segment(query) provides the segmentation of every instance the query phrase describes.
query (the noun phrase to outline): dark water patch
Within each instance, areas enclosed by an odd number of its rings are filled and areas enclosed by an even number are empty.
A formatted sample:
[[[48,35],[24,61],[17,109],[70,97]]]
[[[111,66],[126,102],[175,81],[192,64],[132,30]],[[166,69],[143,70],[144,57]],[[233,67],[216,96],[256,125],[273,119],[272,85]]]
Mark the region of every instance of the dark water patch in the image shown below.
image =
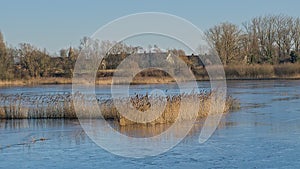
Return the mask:
[[[244,105],[242,105],[241,109],[244,110],[253,109],[257,109],[261,108],[268,107],[268,104],[266,103],[248,103]]]
[[[296,95],[296,96],[289,97],[285,97],[277,98],[272,99],[272,101],[276,102],[277,101],[281,102],[282,101],[286,101],[299,100],[300,99],[300,95]]]

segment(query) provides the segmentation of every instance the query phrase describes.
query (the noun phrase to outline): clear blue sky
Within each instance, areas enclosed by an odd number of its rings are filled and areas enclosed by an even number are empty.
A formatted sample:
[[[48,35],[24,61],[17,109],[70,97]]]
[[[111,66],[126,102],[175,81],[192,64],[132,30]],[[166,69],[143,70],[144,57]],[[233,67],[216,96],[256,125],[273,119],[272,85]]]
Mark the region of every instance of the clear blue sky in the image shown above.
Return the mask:
[[[15,46],[21,42],[25,42],[30,43],[40,48],[47,48],[51,52],[55,52],[64,47],[71,45],[78,46],[80,38],[84,36],[89,36],[94,33],[97,29],[110,21],[122,16],[139,12],[164,12],[176,15],[184,18],[190,21],[200,28],[204,30],[221,22],[229,21],[236,24],[240,24],[256,16],[268,14],[286,14],[292,16],[300,16],[300,1],[294,0],[212,0],[206,1],[202,0],[186,1],[164,0],[109,0],[105,1],[95,0],[63,0],[2,0],[0,3],[0,29],[4,35],[6,42]]]

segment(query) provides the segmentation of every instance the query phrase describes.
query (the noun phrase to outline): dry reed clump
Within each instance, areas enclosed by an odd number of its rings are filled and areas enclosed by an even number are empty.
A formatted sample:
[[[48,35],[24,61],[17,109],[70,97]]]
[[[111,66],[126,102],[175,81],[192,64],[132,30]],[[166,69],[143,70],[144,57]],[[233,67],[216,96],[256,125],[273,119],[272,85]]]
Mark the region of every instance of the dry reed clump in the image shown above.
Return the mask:
[[[265,78],[263,79],[276,78],[295,78],[300,77],[300,64],[296,63],[294,64],[290,63],[286,63],[286,64],[273,65],[267,64],[261,65],[255,64],[257,65],[235,65],[225,66],[224,68],[226,75],[227,78],[232,79],[244,78],[253,79],[258,79]]]
[[[248,78],[252,79],[263,78],[270,78],[274,77],[274,69],[273,65],[269,65],[268,64],[264,65],[232,65],[224,67],[226,75],[226,77],[231,78]]]
[[[283,64],[274,66],[274,70],[275,74],[279,77],[296,76],[298,75],[299,77],[300,73],[300,64],[299,64],[285,63],[287,64]]]
[[[14,85],[19,86],[28,85],[45,84],[70,84],[72,83],[72,79],[71,78],[53,77],[49,77],[45,78],[39,78],[21,79],[4,80],[0,80],[0,86],[9,86]]]
[[[127,98],[122,98],[114,100],[98,100],[93,103],[93,99],[79,93],[75,94],[75,100],[72,99],[72,95],[68,93],[42,96],[34,96],[36,97],[21,95],[0,95],[0,118],[7,119],[33,119],[74,118],[101,118],[114,120],[118,121],[120,125],[124,126],[125,125],[137,124],[138,123],[127,119],[119,112],[114,103],[123,104],[127,106],[131,106],[137,110],[144,112],[152,108],[155,110],[160,111],[156,108],[164,107],[162,114],[150,122],[142,123],[145,124],[159,124],[172,123],[176,121],[190,120],[194,117],[191,113],[191,110],[197,108],[194,101],[196,98],[200,100],[200,107],[197,116],[199,119],[207,116],[211,107],[213,92],[209,93],[193,94],[184,94],[164,97],[154,96],[154,97],[146,95],[136,95],[135,97]],[[225,107],[222,113],[227,112],[231,109],[237,108],[238,102],[234,99],[230,97],[227,97]],[[73,104],[75,102],[81,104],[76,108],[77,115]],[[178,118],[180,107],[181,109],[181,119],[176,119]],[[149,99],[153,100],[152,105],[149,103]],[[136,114],[136,117],[141,117],[141,114]],[[99,107],[102,113],[98,112]],[[166,103],[162,102],[165,98]],[[125,107],[125,111],[129,109]],[[217,105],[212,107],[218,107]]]
[[[160,124],[173,123],[177,120],[182,121],[191,120],[195,117],[191,114],[192,110],[196,110],[199,109],[197,116],[198,119],[202,118],[207,117],[210,112],[211,106],[213,106],[215,111],[218,112],[225,113],[231,110],[239,109],[239,102],[235,99],[229,96],[226,98],[224,110],[220,110],[220,108],[218,105],[218,100],[212,101],[213,98],[216,99],[219,99],[213,96],[214,93],[208,93],[206,94],[187,94],[171,96],[167,97],[166,105],[163,104],[164,98],[160,97],[155,98],[153,104],[157,107],[161,107],[165,106],[165,108],[160,116],[154,120],[146,123],[147,119],[141,120],[146,122],[141,123],[136,120],[133,121],[128,119],[123,115],[117,109],[114,104],[115,103],[122,104],[129,106],[131,105],[138,110],[142,112],[146,111],[151,108],[151,104],[149,102],[149,97],[146,95],[138,95],[132,98],[128,102],[128,99],[122,99],[115,101],[110,100],[102,103],[100,107],[103,114],[106,115],[106,118],[110,118],[118,120],[118,121],[121,126],[137,124],[149,125]],[[196,97],[200,100],[200,104],[195,104]],[[126,107],[125,105],[125,109],[121,109],[127,111]],[[181,110],[181,116],[178,115]],[[201,107],[195,107],[199,105]],[[138,119],[142,118],[137,118]]]
[[[0,95],[0,118],[11,119],[30,119],[35,118],[33,119],[54,118],[77,118],[73,106],[72,100],[70,94],[58,94],[52,95],[34,96],[26,96],[22,94],[20,95]]]

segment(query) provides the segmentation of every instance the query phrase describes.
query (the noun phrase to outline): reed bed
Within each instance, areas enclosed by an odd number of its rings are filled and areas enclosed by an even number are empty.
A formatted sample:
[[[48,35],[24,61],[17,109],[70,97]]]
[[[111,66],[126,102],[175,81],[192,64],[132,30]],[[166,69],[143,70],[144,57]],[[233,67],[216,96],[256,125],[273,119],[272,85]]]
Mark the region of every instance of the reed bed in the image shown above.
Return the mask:
[[[159,107],[165,106],[159,117],[152,121],[143,123],[144,124],[156,124],[173,123],[177,119],[180,108],[182,115],[180,120],[188,120],[193,118],[189,111],[196,108],[194,102],[196,98],[200,100],[200,108],[197,117],[202,118],[208,115],[211,105],[211,100],[214,93],[212,92],[211,92],[197,94],[196,93],[190,94],[185,94],[169,96],[165,98],[158,96],[136,95],[129,98],[121,98],[114,100],[100,98],[96,99],[96,104],[93,104],[92,97],[88,97],[85,95],[78,93],[75,96],[75,101],[70,93],[55,94],[36,96],[27,96],[23,94],[17,95],[0,95],[0,119],[49,119],[62,118],[66,119],[87,118],[91,118],[95,119],[98,118],[115,120],[122,126],[126,125],[137,124],[137,123],[126,118],[119,112],[115,105],[116,104],[122,104],[126,107],[122,111],[127,111],[126,106],[130,106],[141,112],[147,111],[149,109],[154,108],[154,112]],[[227,112],[231,109],[235,109],[239,108],[239,104],[237,100],[229,96],[226,99],[225,109],[221,111],[223,113]],[[81,104],[76,108],[77,114],[75,112],[74,101]],[[149,100],[152,100],[152,106],[149,101]],[[102,113],[98,112],[99,107]],[[140,116],[138,113],[136,117]]]
[[[130,120],[124,116],[120,114],[115,106],[116,103],[124,105],[122,110],[127,110],[127,106],[132,106],[141,112],[143,112],[151,108],[151,104],[149,102],[150,98],[146,95],[137,95],[129,100],[124,99],[118,100],[109,100],[102,104],[101,105],[101,112],[105,115],[113,115],[113,118],[117,120],[121,126],[137,124],[142,124],[151,125],[160,124],[173,123],[177,120],[182,121],[191,120],[195,117],[191,113],[192,110],[199,109],[198,114],[196,115],[199,119],[207,117],[209,113],[219,112],[226,113],[231,110],[239,109],[239,101],[229,96],[226,98],[225,105],[224,109],[220,110],[216,110],[222,108],[218,105],[218,100],[212,101],[213,98],[218,99],[217,97],[213,97],[214,93],[210,91],[209,93],[195,94],[184,94],[171,96],[167,96],[166,100],[166,104],[164,105],[164,97],[156,97],[153,103],[158,110],[158,112],[160,108],[165,106],[165,108],[159,117],[154,120],[150,122],[146,122],[147,120],[142,120],[143,122],[136,122],[141,120],[138,116],[136,120]],[[200,104],[195,104],[196,99],[200,100]],[[214,106],[212,112],[210,112],[211,106]],[[215,106],[210,104],[215,103]],[[182,114],[179,116],[179,112]],[[194,107],[199,106],[201,107]]]
[[[47,95],[35,96],[28,96],[23,94],[17,95],[0,95],[0,118],[11,119],[29,119],[60,118],[76,118],[76,114],[74,110],[71,94],[64,93],[62,94]]]
[[[229,79],[237,79],[241,78],[254,79],[262,79],[283,78],[299,78],[300,76],[300,64],[296,63],[297,64],[287,63],[286,64],[272,65],[268,64],[258,65],[238,65],[232,66],[234,65],[224,67],[226,73],[226,77]]]

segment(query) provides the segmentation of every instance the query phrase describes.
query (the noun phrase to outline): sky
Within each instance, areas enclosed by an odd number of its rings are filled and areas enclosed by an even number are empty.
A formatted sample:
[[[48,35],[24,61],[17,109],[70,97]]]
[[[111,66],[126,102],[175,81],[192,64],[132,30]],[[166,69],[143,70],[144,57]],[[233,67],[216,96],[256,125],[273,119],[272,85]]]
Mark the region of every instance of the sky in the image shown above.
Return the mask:
[[[240,25],[254,17],[269,14],[284,14],[296,17],[300,16],[300,1],[294,0],[213,0],[206,1],[202,0],[181,1],[173,0],[108,0],[106,1],[94,0],[2,0],[0,2],[0,30],[3,34],[6,42],[10,45],[16,46],[20,43],[30,43],[39,48],[45,48],[51,53],[58,52],[61,48],[65,48],[71,45],[78,46],[81,38],[85,36],[90,36],[102,26],[113,20],[126,15],[143,12],[163,12],[179,16],[191,22],[199,28],[205,30],[222,22],[229,22]]]

